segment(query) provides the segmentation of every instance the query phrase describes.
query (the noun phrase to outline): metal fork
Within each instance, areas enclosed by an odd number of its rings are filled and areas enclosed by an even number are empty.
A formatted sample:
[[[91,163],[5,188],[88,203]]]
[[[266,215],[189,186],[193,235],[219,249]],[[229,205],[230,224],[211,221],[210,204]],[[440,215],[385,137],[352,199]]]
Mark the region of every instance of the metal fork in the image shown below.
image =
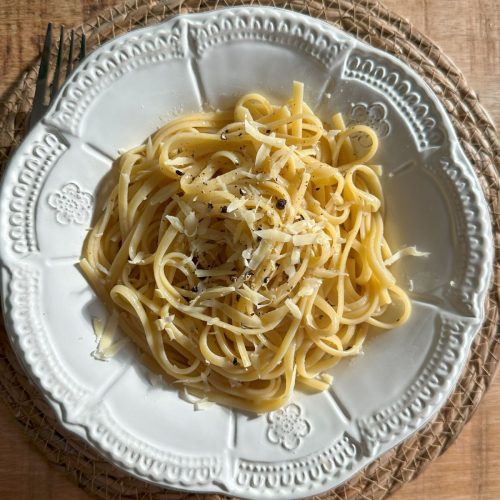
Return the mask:
[[[48,23],[47,29],[39,70],[29,124],[29,130],[39,121],[57,94],[60,86],[61,72],[65,50],[64,43],[64,26],[60,27],[58,51],[56,59],[56,64],[50,89],[50,93],[48,103],[46,103],[46,97],[48,84],[48,80],[50,75],[50,61],[52,38],[52,24]],[[73,69],[73,56],[75,33],[71,29],[65,75],[63,82],[69,77]],[[78,59],[79,64],[86,55],[86,38],[84,32],[81,37],[80,48]]]

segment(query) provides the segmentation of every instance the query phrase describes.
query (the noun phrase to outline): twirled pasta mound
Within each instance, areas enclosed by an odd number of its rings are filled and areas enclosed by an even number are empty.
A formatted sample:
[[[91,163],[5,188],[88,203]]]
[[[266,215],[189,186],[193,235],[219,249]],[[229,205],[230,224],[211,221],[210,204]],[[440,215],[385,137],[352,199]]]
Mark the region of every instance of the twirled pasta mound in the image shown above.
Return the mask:
[[[264,96],[255,93],[242,96],[232,111],[199,113],[175,119],[156,132],[146,143],[123,154],[118,161],[116,185],[107,198],[104,210],[86,240],[80,267],[127,335],[137,344],[148,364],[195,395],[233,407],[258,412],[273,411],[286,403],[297,385],[321,392],[329,387],[333,378],[325,372],[342,358],[360,353],[369,325],[387,329],[402,324],[410,315],[410,302],[387,267],[395,258],[384,238],[380,166],[369,164],[377,149],[377,136],[371,128],[361,125],[345,128],[341,115],[334,115],[330,131],[303,101],[303,84],[294,82],[292,98],[283,106],[272,105]],[[370,147],[354,149],[352,139],[362,136]]]

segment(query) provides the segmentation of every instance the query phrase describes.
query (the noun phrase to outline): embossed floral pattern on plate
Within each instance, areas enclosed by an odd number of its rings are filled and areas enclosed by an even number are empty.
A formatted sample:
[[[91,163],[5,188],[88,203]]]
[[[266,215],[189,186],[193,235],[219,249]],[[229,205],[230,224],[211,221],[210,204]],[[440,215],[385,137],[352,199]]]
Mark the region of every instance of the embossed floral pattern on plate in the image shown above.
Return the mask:
[[[387,119],[387,109],[383,103],[377,102],[372,104],[360,103],[354,105],[350,115],[349,125],[369,125],[376,133],[379,138],[385,138],[390,132],[390,125]]]
[[[55,209],[57,222],[64,225],[74,223],[79,224],[83,224],[89,220],[92,212],[93,204],[93,196],[88,192],[82,190],[76,183],[72,182],[65,185],[60,190],[50,194],[48,198],[48,204]]]
[[[310,423],[306,419],[302,417],[302,408],[297,404],[289,404],[289,405],[268,415],[267,419],[269,424],[267,432],[267,437],[271,443],[278,444],[288,450],[295,450],[306,436],[310,433],[311,429]]]

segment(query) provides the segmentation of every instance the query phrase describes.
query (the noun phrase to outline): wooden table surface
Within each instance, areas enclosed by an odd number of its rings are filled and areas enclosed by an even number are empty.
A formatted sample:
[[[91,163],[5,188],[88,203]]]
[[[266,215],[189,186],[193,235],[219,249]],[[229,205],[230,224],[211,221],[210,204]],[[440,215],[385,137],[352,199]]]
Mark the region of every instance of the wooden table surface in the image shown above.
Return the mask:
[[[500,0],[384,0],[387,6],[410,20],[417,28],[439,44],[463,71],[469,83],[477,92],[498,127],[500,123]],[[483,400],[476,414],[455,443],[444,455],[433,463],[414,481],[406,485],[392,497],[396,500],[420,500],[500,499],[500,379],[497,379]],[[0,99],[27,66],[40,51],[47,22],[62,23],[68,26],[75,25],[90,17],[102,8],[114,4],[115,0],[0,0]],[[92,498],[76,486],[62,473],[51,468],[44,457],[31,444],[7,408],[0,403],[0,498],[22,500],[82,500]]]

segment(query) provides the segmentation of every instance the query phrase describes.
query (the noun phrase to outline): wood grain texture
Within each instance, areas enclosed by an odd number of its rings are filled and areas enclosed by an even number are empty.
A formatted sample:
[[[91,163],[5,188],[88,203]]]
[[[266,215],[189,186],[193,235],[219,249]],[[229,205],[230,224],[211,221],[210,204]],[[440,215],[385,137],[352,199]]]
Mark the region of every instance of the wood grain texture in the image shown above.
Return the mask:
[[[496,125],[500,127],[500,1],[494,0],[385,0],[386,6],[407,18],[420,30],[436,42],[460,67],[490,113]],[[444,455],[430,465],[417,480],[407,484],[392,497],[396,500],[472,500],[500,499],[500,382],[498,378],[485,397],[476,414],[455,443]],[[105,7],[114,4],[116,0],[0,0],[0,97],[6,93],[20,75],[38,55],[42,45],[47,21],[68,26],[80,23]],[[63,471],[55,468],[32,446],[23,429],[17,424],[7,408],[0,404],[0,498],[22,500],[87,500],[91,497],[76,487]]]

